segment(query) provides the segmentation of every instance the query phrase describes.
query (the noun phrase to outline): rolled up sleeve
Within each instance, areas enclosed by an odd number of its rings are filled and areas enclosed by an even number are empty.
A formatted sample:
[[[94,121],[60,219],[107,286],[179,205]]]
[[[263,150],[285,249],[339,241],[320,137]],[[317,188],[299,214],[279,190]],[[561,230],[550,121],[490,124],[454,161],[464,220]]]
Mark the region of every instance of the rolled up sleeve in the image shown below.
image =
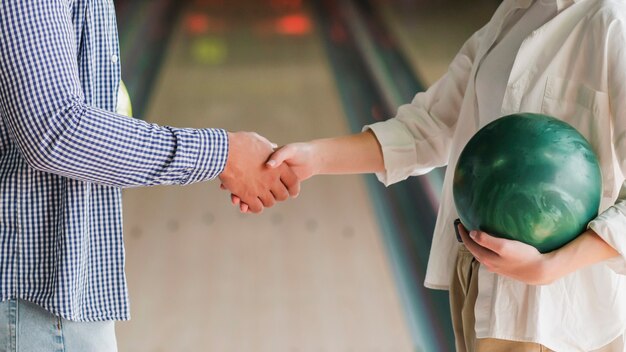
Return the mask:
[[[606,264],[617,273],[626,275],[626,215],[626,200],[621,200],[600,214],[597,218],[590,222],[588,227],[598,234],[601,238],[615,249],[619,254],[619,256],[606,261]]]
[[[413,176],[424,174],[437,167],[446,165],[450,151],[451,141],[469,80],[480,39],[484,32],[486,26],[473,35],[463,46],[450,65],[447,73],[426,91],[418,93],[410,104],[403,105],[398,110],[396,116],[386,121],[366,126],[362,130],[372,130],[381,145],[385,168],[384,172],[377,173],[378,179],[387,186]]]

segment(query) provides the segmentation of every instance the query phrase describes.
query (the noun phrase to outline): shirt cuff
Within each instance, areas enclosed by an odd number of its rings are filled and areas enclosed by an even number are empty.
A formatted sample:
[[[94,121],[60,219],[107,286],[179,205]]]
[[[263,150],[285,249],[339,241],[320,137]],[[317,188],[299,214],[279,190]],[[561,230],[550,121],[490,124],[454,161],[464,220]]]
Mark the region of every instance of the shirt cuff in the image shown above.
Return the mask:
[[[222,129],[198,129],[196,134],[197,156],[195,167],[192,168],[188,178],[184,183],[185,184],[208,180],[215,178],[224,170],[228,156],[229,146],[228,136],[226,131]]]
[[[615,273],[626,275],[626,201],[618,201],[616,204],[610,207],[595,219],[589,223],[588,228],[592,229],[597,234],[620,254],[620,257],[611,258],[605,262]]]
[[[419,168],[417,165],[417,151],[414,137],[408,132],[402,123],[392,119],[363,127],[363,131],[370,130],[374,133],[381,147],[385,167],[385,171],[376,173],[378,180],[387,186],[404,180],[411,176],[416,176],[428,173],[435,168]]]

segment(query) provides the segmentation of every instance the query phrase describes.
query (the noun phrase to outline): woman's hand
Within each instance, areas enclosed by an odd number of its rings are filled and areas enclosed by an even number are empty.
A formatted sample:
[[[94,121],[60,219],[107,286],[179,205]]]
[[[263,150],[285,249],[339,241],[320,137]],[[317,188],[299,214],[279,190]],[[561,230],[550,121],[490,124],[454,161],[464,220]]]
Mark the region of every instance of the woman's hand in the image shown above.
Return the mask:
[[[471,231],[469,234],[463,225],[459,223],[458,228],[464,244],[477,260],[490,271],[505,276],[518,280],[530,285],[542,285],[551,283],[559,277],[555,277],[556,272],[549,267],[551,253],[544,254],[540,253],[536,248],[527,244],[517,241],[495,237],[480,231]]]
[[[585,231],[572,241],[560,248],[551,252],[542,254],[535,248],[522,242],[494,237],[484,232],[472,230],[469,234],[463,225],[459,223],[458,230],[465,245],[479,262],[492,272],[518,280],[531,285],[543,285],[551,283],[564,276],[588,266],[619,256],[620,254],[591,229]]]
[[[271,168],[278,168],[282,163],[286,163],[296,175],[300,183],[318,173],[319,164],[318,159],[319,155],[315,153],[313,144],[309,143],[293,143],[277,149],[270,157],[266,165]]]

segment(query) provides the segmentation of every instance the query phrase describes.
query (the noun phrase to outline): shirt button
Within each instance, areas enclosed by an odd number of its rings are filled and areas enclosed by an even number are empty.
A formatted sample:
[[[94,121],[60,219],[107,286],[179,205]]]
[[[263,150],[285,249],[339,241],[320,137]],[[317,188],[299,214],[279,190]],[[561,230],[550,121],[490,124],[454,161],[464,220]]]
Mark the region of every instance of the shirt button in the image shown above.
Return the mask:
[[[111,61],[114,63],[117,63],[119,59],[117,55],[115,54],[114,53],[111,57]]]

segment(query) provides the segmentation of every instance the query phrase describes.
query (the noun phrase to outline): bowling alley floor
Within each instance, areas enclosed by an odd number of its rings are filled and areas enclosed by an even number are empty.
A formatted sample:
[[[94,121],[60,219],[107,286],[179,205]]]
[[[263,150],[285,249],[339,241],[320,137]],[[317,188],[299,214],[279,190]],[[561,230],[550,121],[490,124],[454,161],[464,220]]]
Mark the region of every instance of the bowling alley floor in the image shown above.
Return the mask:
[[[361,176],[321,176],[303,183],[301,196],[256,215],[242,215],[229,205],[228,194],[220,190],[216,181],[188,186],[124,190],[125,239],[132,320],[116,325],[120,351],[313,352],[379,351],[390,352],[415,351],[416,343],[411,335],[388,253],[368,188]],[[173,32],[145,114],[147,122],[183,127],[219,127],[232,131],[253,130],[279,144],[350,133],[326,53],[310,9],[300,1],[257,0],[244,2],[196,1],[185,6]],[[462,20],[439,8],[438,16],[422,16],[419,7],[412,15],[390,2],[381,1],[380,9],[420,74],[430,84],[477,25],[477,18]],[[484,8],[480,15],[486,20],[489,14]]]

